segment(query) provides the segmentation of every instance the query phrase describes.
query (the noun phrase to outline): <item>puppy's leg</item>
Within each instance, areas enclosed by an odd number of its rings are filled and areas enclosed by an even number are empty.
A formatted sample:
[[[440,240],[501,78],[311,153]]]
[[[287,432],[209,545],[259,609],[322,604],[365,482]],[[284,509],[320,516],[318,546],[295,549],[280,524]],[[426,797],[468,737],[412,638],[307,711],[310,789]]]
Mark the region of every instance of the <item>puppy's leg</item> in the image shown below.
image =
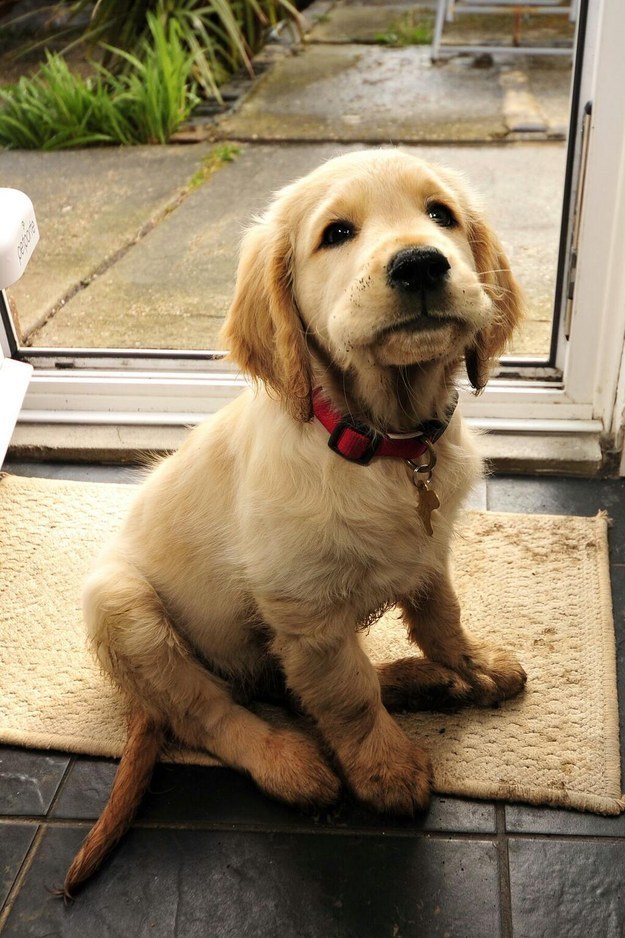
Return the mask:
[[[472,702],[472,689],[469,683],[457,672],[443,665],[425,658],[408,657],[375,666],[380,683],[383,703],[391,712],[401,710],[427,710],[450,711]]]
[[[477,704],[487,706],[516,695],[522,690],[526,682],[526,674],[516,658],[506,651],[474,640],[461,624],[460,608],[448,572],[434,578],[426,591],[404,600],[400,603],[411,640],[418,644],[426,656],[433,662],[437,662],[454,671],[470,686],[470,701]]]
[[[429,802],[431,782],[431,767],[427,753],[413,744],[398,726],[382,704],[379,680],[373,667],[360,645],[355,624],[349,613],[338,612],[331,618],[318,614],[309,615],[295,602],[273,598],[260,601],[263,616],[276,632],[273,648],[282,661],[289,687],[297,694],[305,710],[315,719],[322,734],[336,755],[349,785],[357,797],[377,810],[410,815],[426,808]]]
[[[119,560],[100,568],[88,581],[85,597],[85,613],[95,651],[102,665],[114,678],[159,724],[169,726],[178,739],[189,746],[208,750],[229,765],[249,773],[260,787],[269,794],[295,804],[330,804],[338,795],[340,783],[326,763],[313,739],[299,732],[274,727],[233,701],[228,684],[202,667],[186,643],[171,625],[159,597],[149,583],[131,565]]]

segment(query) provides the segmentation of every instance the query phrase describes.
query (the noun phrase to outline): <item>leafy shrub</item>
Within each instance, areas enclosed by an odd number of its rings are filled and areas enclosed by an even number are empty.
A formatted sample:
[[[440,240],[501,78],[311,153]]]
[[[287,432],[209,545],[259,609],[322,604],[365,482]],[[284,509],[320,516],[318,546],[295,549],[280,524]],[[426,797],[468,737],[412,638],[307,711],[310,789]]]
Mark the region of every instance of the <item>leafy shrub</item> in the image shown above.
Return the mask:
[[[148,14],[149,37],[143,37],[137,57],[115,49],[127,62],[126,70],[118,75],[99,65],[94,76],[86,79],[72,73],[62,56],[46,53],[46,62],[33,78],[23,78],[14,86],[0,91],[0,143],[6,147],[49,150],[106,143],[113,144],[165,143],[180,123],[186,119],[198,100],[191,81],[192,57],[182,44],[177,24],[172,20],[166,28],[154,15]]]
[[[119,49],[139,57],[145,39],[151,39],[150,19],[156,17],[167,28],[170,22],[176,22],[182,47],[193,57],[193,77],[205,95],[220,99],[219,86],[228,76],[243,66],[251,72],[251,55],[261,47],[267,29],[286,16],[297,19],[299,15],[291,0],[99,0],[94,4],[93,0],[56,0],[48,8],[47,22],[54,25],[44,28],[37,7],[33,11],[22,13],[4,25],[3,32],[19,36],[24,30],[41,34],[34,42],[20,44],[17,55],[27,53],[53,42],[63,42],[67,50],[82,42],[104,44],[106,49],[103,64],[116,73],[127,69],[127,63],[119,53]]]
[[[133,142],[152,143],[165,143],[178,126],[186,119],[199,100],[194,91],[191,76],[193,57],[183,46],[177,21],[171,20],[165,27],[153,14],[148,14],[150,36],[142,39],[137,57],[121,50],[114,50],[127,61],[129,67],[118,78],[102,67],[100,71],[115,90],[117,105],[134,134]]]

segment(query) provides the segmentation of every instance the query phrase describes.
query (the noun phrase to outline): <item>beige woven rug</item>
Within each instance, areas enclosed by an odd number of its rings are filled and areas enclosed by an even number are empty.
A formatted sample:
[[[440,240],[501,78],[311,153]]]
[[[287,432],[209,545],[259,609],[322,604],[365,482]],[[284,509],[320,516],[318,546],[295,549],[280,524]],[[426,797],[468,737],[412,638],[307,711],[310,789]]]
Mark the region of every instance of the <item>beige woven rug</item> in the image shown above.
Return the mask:
[[[607,554],[606,517],[586,518],[515,515],[467,512],[455,544],[456,581],[467,625],[476,633],[514,649],[529,675],[525,696],[494,709],[469,708],[456,714],[408,714],[397,717],[406,731],[430,749],[435,767],[435,788],[441,793],[570,807],[613,815],[625,809],[621,796],[614,642]],[[136,487],[129,485],[58,482],[0,475],[0,743],[109,756],[120,755],[126,734],[121,699],[95,667],[85,647],[80,610],[81,581],[98,547],[118,525]],[[383,660],[411,653],[396,614],[391,613],[371,629],[367,639],[372,658]],[[211,758],[181,753],[181,760],[211,763]]]

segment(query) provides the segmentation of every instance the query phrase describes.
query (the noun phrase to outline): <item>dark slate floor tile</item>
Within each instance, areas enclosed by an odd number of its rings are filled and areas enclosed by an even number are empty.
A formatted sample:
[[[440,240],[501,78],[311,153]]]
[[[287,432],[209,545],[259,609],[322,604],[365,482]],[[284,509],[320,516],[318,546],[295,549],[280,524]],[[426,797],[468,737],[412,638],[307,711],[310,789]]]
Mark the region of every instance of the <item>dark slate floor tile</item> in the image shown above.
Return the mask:
[[[435,831],[491,833],[496,832],[496,817],[495,806],[491,803],[468,800],[446,796],[441,796],[432,798],[432,803],[424,825],[424,831]]]
[[[496,833],[496,819],[494,804],[444,796],[433,796],[428,812],[412,819],[399,817],[383,816],[368,809],[346,796],[335,811],[321,819],[321,823],[338,830],[355,830],[375,833],[412,832],[471,832],[483,834]]]
[[[139,819],[156,823],[168,823],[209,826],[213,824],[278,829],[287,827],[301,829],[315,829],[332,818],[332,813],[299,810],[265,796],[249,777],[230,769],[217,767],[185,766],[160,764],[157,768],[148,792],[140,810]]]
[[[497,938],[499,933],[498,868],[494,843],[445,839],[308,834],[304,835],[176,830],[133,830],[70,909],[46,894],[44,884],[58,884],[84,832],[74,828],[54,828],[47,832],[5,927],[5,936],[62,935],[67,938],[131,935],[135,938],[167,938],[171,936],[225,938],[364,938],[417,938],[456,935],[466,938]]]
[[[413,820],[381,817],[366,810],[346,798],[334,808],[320,813],[299,811],[264,796],[248,777],[229,769],[161,764],[156,768],[151,784],[140,809],[139,820],[159,824],[237,825],[280,829],[285,827],[318,829],[323,827],[377,831],[400,830],[494,833],[496,829],[495,810],[493,804],[448,797],[434,797],[428,815]],[[73,764],[51,813],[54,818],[79,819],[96,819],[109,796],[116,768],[114,760],[78,758]]]
[[[36,832],[36,825],[1,823],[0,828],[0,908],[2,907],[12,886],[29,849]]]
[[[625,879],[622,874],[625,863],[625,842],[534,840],[511,840],[509,846],[513,938],[610,938],[620,938],[625,932]]]
[[[618,637],[625,639],[625,565],[621,564],[612,564],[610,573],[611,575],[613,606],[614,619]]]
[[[315,826],[315,816],[288,807],[263,795],[249,778],[230,769],[184,765],[158,764],[138,814],[138,820],[159,824],[209,825],[213,824],[275,827],[292,826]],[[109,795],[116,769],[116,761],[101,759],[76,759],[52,811],[52,816],[57,818],[94,819],[99,815]]]
[[[526,513],[569,514],[590,517],[605,508],[614,523],[609,533],[612,562],[625,564],[625,479],[610,480],[577,478],[525,478],[498,476],[489,479],[487,483],[487,502],[489,510]]]
[[[505,810],[506,831],[512,834],[575,835],[598,837],[625,837],[625,815],[614,817],[604,817],[589,813],[520,805],[506,805]]]
[[[50,817],[64,819],[94,819],[99,816],[109,796],[117,766],[116,760],[82,757],[76,757],[66,777],[62,788],[50,813]]]
[[[47,812],[70,760],[70,756],[46,753],[33,750],[26,750],[9,747],[0,747],[0,815],[44,816]]]
[[[44,478],[55,480],[66,480],[88,482],[134,483],[142,481],[145,477],[146,473],[144,469],[128,466],[62,463],[46,462],[12,461],[8,460],[4,464],[3,469],[10,474],[21,476]]]

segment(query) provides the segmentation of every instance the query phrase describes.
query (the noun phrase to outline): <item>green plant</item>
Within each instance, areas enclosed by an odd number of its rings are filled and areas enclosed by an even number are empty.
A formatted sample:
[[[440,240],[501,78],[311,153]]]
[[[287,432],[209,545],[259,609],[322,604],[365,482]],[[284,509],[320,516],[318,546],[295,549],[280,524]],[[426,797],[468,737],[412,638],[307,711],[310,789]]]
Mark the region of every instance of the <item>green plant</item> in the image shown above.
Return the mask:
[[[113,88],[117,105],[127,122],[132,128],[137,142],[156,143],[166,143],[173,132],[188,116],[199,99],[192,90],[190,78],[193,63],[191,54],[183,47],[177,22],[173,19],[166,25],[149,13],[148,24],[150,35],[143,38],[136,56],[119,49],[110,48],[125,59],[130,67],[117,78],[101,65],[100,72]]]
[[[148,19],[150,38],[144,38],[136,57],[119,50],[118,54],[125,58],[128,68],[118,76],[99,65],[93,77],[85,79],[71,72],[62,56],[46,53],[46,62],[34,78],[22,78],[15,86],[0,90],[0,144],[13,148],[37,148],[47,150],[106,143],[132,144],[141,143],[165,143],[180,123],[187,118],[197,99],[190,80],[192,65],[191,54],[182,47],[176,24],[172,22],[166,27],[152,15]]]
[[[174,21],[178,26],[181,42],[193,57],[193,73],[195,79],[205,92],[219,98],[218,87],[230,74],[242,66],[251,71],[251,56],[262,44],[263,35],[268,26],[276,24],[281,15],[299,16],[290,0],[99,0],[93,10],[85,36],[88,40],[107,43],[134,54],[148,33],[148,16],[156,16],[164,25]],[[90,0],[75,0],[73,10],[77,13],[90,6]],[[115,58],[116,54],[109,49],[110,56],[104,63],[116,70],[118,63]]]
[[[203,160],[200,167],[191,178],[186,189],[190,192],[194,191],[202,185],[226,162],[233,162],[241,152],[241,148],[237,143],[224,142],[217,144]]]
[[[125,135],[124,123],[117,114],[108,89],[104,85],[99,75],[86,81],[72,74],[61,57],[46,53],[46,62],[34,78],[21,78],[17,85],[0,90],[0,143],[6,147],[32,149],[56,149],[100,143],[111,143]]]
[[[376,35],[375,41],[381,44],[396,46],[403,46],[425,44],[431,44],[433,36],[433,21],[431,17],[421,15],[417,21],[417,14],[408,11],[402,18],[391,24],[385,32]]]
[[[104,55],[102,64],[117,74],[128,69],[128,63],[120,53],[120,49],[139,58],[143,42],[151,36],[150,18],[156,17],[166,29],[171,21],[177,23],[181,44],[193,59],[193,79],[206,95],[220,99],[219,85],[242,66],[251,73],[251,56],[261,47],[266,29],[288,15],[296,20],[300,16],[291,0],[97,0],[94,7],[93,0],[52,0],[48,9],[50,22],[57,22],[57,26],[46,30],[32,41],[19,43],[14,55],[32,53],[51,42],[64,42],[64,54],[81,43],[102,44]],[[13,35],[12,45],[20,33],[33,34],[27,24],[41,11],[37,8],[16,16],[5,24],[5,33]]]

